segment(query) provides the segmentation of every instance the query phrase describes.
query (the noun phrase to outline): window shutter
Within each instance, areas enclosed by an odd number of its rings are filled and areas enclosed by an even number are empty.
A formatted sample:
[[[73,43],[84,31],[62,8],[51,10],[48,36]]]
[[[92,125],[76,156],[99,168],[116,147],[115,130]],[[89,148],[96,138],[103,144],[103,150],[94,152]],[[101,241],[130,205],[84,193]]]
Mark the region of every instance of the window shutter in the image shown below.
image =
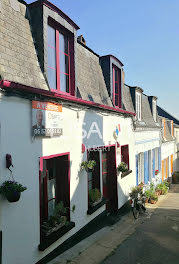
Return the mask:
[[[159,147],[158,150],[158,170],[161,171],[161,147]]]
[[[138,155],[136,155],[136,185],[138,185]]]
[[[148,151],[144,152],[144,183],[147,184],[148,182],[149,176],[149,172],[148,174],[149,169],[148,166],[149,168],[148,163],[148,152],[146,152]]]
[[[152,174],[155,179],[155,149],[153,149],[152,152],[152,171],[153,173]]]

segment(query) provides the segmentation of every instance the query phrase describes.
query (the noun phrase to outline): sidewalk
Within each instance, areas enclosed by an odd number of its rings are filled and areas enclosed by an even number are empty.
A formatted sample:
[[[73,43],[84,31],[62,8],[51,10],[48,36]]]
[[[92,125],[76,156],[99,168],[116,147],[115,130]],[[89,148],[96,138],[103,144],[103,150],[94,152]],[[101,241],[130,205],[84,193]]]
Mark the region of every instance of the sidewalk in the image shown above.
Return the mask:
[[[131,211],[120,219],[121,220],[112,226],[108,226],[95,233],[82,241],[50,262],[47,264],[64,264],[68,263],[75,264],[99,264],[108,256],[129,236],[134,233],[135,229],[147,219],[150,218],[155,209],[161,206],[162,202],[167,199],[170,193],[164,196],[160,196],[158,203],[153,205],[147,203],[147,213],[140,216],[136,221],[134,218]]]

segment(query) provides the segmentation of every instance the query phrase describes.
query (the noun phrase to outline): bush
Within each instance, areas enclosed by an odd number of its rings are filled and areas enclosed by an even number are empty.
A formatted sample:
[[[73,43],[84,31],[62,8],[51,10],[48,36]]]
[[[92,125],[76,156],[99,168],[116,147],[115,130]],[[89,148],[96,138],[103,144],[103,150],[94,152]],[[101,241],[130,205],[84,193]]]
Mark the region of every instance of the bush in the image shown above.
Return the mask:
[[[146,198],[148,199],[155,193],[150,189],[148,190],[146,190],[144,194],[145,194]]]
[[[168,184],[166,181],[162,183],[157,185],[156,187],[156,191],[160,190],[162,195],[166,194],[168,191]]]
[[[151,193],[150,199],[156,201],[158,201],[158,197],[154,192],[152,195]]]
[[[118,166],[117,168],[118,172],[123,172],[121,173],[128,171],[128,166],[125,162],[121,162]]]
[[[101,195],[100,191],[96,188],[94,189],[89,190],[89,201],[92,203],[94,203],[98,201],[99,199],[100,201]]]
[[[87,161],[83,161],[81,164],[81,168],[86,170],[91,169],[91,170],[94,169],[95,165],[96,167],[96,161],[94,160],[91,160]]]
[[[138,197],[138,193],[140,196],[142,194],[143,186],[142,184],[142,186],[140,185],[133,187],[130,193],[129,194],[132,199],[133,199]]]

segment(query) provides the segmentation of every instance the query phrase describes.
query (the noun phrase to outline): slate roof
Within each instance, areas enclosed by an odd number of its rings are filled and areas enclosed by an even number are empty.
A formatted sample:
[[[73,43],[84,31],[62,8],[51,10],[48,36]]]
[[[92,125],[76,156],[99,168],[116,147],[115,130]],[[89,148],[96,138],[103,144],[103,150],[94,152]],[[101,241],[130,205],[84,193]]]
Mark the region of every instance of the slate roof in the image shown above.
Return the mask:
[[[130,92],[130,88],[126,85],[124,83],[123,87],[122,94],[123,107],[126,111],[135,112],[134,107],[132,101],[132,100]]]
[[[78,86],[77,96],[80,97],[85,100],[92,101],[96,103],[102,104],[110,106],[113,106],[107,90],[102,71],[99,61],[99,56],[80,43],[77,43],[77,53],[76,57],[77,69],[77,88]]]
[[[158,114],[160,116],[168,119],[173,120],[174,123],[178,125],[179,125],[179,120],[174,117],[163,109],[161,107],[157,106]]]
[[[48,90],[48,87],[46,83],[43,75],[40,68],[36,52],[29,22],[28,13],[27,9],[25,4],[21,3],[16,0],[1,0],[0,19],[0,78],[6,80],[13,82],[19,83],[36,88]]]

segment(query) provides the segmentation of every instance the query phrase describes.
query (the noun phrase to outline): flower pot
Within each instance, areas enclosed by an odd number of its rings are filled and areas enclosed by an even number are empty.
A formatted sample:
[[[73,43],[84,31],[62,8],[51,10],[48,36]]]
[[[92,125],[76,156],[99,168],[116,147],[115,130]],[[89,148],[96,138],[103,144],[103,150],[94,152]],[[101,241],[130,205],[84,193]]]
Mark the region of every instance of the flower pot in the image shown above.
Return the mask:
[[[16,202],[20,199],[21,193],[22,192],[7,192],[5,195],[6,199],[10,202]]]
[[[150,203],[152,204],[156,204],[157,200],[150,199]]]
[[[145,203],[149,203],[149,198],[146,198]]]

